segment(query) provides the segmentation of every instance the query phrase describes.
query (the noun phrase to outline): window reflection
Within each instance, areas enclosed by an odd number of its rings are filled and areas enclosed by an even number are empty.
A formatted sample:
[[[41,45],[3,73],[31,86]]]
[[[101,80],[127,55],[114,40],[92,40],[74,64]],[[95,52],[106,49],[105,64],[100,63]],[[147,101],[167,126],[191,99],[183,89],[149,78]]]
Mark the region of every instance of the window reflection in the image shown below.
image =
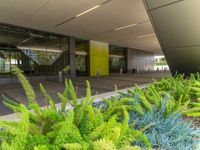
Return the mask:
[[[124,48],[111,45],[110,44],[109,51],[109,69],[110,73],[119,73],[121,68],[123,72],[126,72],[126,61],[125,56],[126,58],[126,52]]]
[[[6,78],[11,76],[10,72],[13,65],[19,66],[24,72],[28,76],[43,76],[58,75],[58,72],[64,68],[69,65],[68,37],[60,35],[53,34],[32,30],[17,27],[8,25],[1,24],[0,27],[0,77],[6,77]]]
[[[84,76],[88,75],[88,67],[85,66],[89,65],[88,62],[89,56],[88,58],[89,45],[89,41],[80,39],[76,39],[76,55],[75,59],[76,65],[76,72],[77,76]]]
[[[76,72],[78,76],[82,76],[87,75],[87,74],[86,70],[87,72],[86,67],[86,62],[87,56],[83,55],[76,55],[76,59],[75,57],[76,63]]]
[[[9,74],[10,70],[10,65],[9,52],[3,51],[5,50],[0,50],[0,77],[2,77]]]

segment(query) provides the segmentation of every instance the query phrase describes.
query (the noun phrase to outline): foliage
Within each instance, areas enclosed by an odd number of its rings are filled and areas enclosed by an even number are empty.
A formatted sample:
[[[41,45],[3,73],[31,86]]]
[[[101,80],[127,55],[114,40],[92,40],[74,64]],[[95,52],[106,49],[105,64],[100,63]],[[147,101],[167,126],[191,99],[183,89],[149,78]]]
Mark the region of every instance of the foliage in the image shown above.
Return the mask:
[[[130,117],[130,123],[135,123],[135,127],[139,130],[143,130],[146,135],[151,142],[153,148],[164,149],[169,150],[174,149],[179,150],[195,150],[199,149],[200,143],[199,139],[200,137],[200,129],[194,126],[193,122],[187,122],[183,120],[181,114],[184,115],[196,117],[199,117],[199,113],[200,107],[197,97],[198,89],[196,89],[199,81],[193,77],[185,80],[183,76],[179,76],[175,79],[171,78],[163,79],[159,82],[158,80],[152,84],[144,89],[139,89],[136,85],[135,89],[131,89],[126,93],[120,93],[121,97],[117,99],[125,98],[129,100],[129,104],[133,106],[138,107],[137,111],[129,111]],[[193,86],[196,91],[191,93]],[[140,142],[136,144],[142,145]]]
[[[177,105],[181,106],[184,106],[184,109],[180,110],[182,111],[184,115],[188,116],[199,117],[200,115],[200,77],[199,73],[195,73],[197,74],[191,74],[191,76],[186,79],[184,79],[184,75],[178,75],[174,78],[162,78],[161,81],[155,81],[152,86],[156,89],[154,90],[161,95],[169,95],[174,98],[174,103],[180,103]]]
[[[37,64],[42,65],[51,65],[60,57],[61,53],[59,52],[42,51],[32,50],[22,50],[23,53],[27,56],[34,60]],[[20,59],[19,57],[18,59]]]
[[[197,117],[199,116],[200,98],[200,75],[196,74],[187,79],[180,75],[175,78],[164,78],[160,81],[156,81],[145,89],[141,89],[136,86],[134,89],[130,89],[127,93],[122,93],[109,99],[105,99],[97,105],[91,97],[90,83],[86,81],[87,86],[86,97],[79,101],[75,92],[72,81],[65,80],[65,88],[63,92],[58,94],[61,100],[61,109],[56,108],[54,101],[47,92],[42,84],[40,84],[40,90],[49,106],[42,110],[36,100],[35,92],[20,70],[16,66],[13,70],[18,77],[23,87],[29,103],[26,107],[24,105],[16,103],[5,96],[3,103],[16,112],[20,112],[22,118],[17,122],[0,122],[0,137],[1,149],[6,150],[12,150],[16,149],[21,150],[98,150],[138,150],[142,147],[163,149],[168,150],[174,149],[179,150],[197,150],[200,145],[200,129],[195,127],[192,122],[186,122],[182,119],[182,115]],[[73,108],[66,111],[67,105],[71,105]]]
[[[26,142],[26,138],[28,134],[29,120],[29,115],[28,111],[25,107],[24,105],[20,105],[19,108],[21,110],[22,114],[21,122],[18,125],[17,123],[17,128],[15,128],[15,122],[11,123],[3,122],[2,121],[0,125],[3,127],[4,132],[10,132],[9,137],[8,139],[3,141],[2,144],[2,149],[9,150],[15,150],[15,149],[19,150],[23,150],[25,148],[24,146]]]
[[[144,89],[139,89],[136,84],[135,89],[129,89],[127,93],[119,93],[126,98],[132,99],[132,104],[140,115],[143,115],[145,111],[150,111],[152,108],[152,106],[159,108],[161,107],[161,104],[165,103],[167,100],[165,116],[178,112],[186,116],[196,117],[200,117],[200,103],[197,98],[198,94],[198,89],[200,92],[200,86],[198,88],[197,85],[198,84],[200,85],[200,81],[198,81],[190,79],[190,81],[185,80],[184,81],[183,76],[180,76],[174,79],[173,78],[161,79],[161,81],[155,81],[155,82]]]
[[[132,146],[132,142],[141,141],[149,148],[152,146],[142,131],[131,129],[129,125],[129,115],[127,111],[127,105],[123,105],[119,107],[120,102],[113,103],[114,107],[107,107],[106,109],[96,108],[93,105],[93,99],[91,99],[91,94],[89,82],[87,84],[86,98],[79,102],[75,93],[73,85],[71,81],[66,81],[63,93],[58,93],[58,95],[61,99],[61,109],[57,110],[53,100],[47,92],[42,84],[39,85],[42,93],[49,104],[49,106],[43,109],[40,108],[38,103],[35,100],[35,95],[34,90],[18,68],[14,68],[14,71],[18,77],[25,91],[29,103],[27,107],[21,104],[20,105],[16,104],[11,100],[5,97],[4,102],[5,105],[11,108],[15,111],[21,112],[21,120],[18,122],[0,122],[1,131],[0,134],[1,149],[6,150],[13,150],[17,148],[19,150],[58,150],[62,149],[71,150],[89,150],[102,148],[103,149],[111,148],[112,149],[139,149],[139,147]],[[66,106],[71,102],[73,109],[66,111]],[[72,101],[68,101],[71,97]],[[30,109],[34,111],[27,111]]]
[[[81,72],[85,72],[86,70],[86,56],[78,55],[76,57],[76,70],[80,71]]]
[[[140,130],[145,128],[144,132],[148,138],[151,142],[153,148],[159,149],[170,150],[198,150],[200,142],[199,143],[200,133],[200,129],[195,127],[191,127],[194,126],[191,122],[187,122],[183,120],[179,114],[172,114],[165,118],[166,104],[163,103],[161,108],[153,108],[152,111],[145,113],[142,117],[134,113],[129,113],[131,114],[130,121],[132,122],[136,122],[136,126],[135,124],[136,129]],[[138,145],[142,146],[143,144],[139,142]]]
[[[19,80],[22,85],[22,86],[25,91],[26,96],[29,102],[29,103],[33,103],[35,101],[36,97],[35,92],[34,93],[33,89],[29,83],[28,80],[27,81],[24,75],[23,75],[21,70],[16,67],[13,67],[12,72],[17,75],[17,76]]]
[[[70,71],[70,66],[69,65],[65,67],[65,69],[64,67],[62,71],[65,73],[69,73]]]
[[[113,58],[109,58],[109,70],[113,72],[118,72],[119,74],[120,69],[123,69],[124,71],[125,67],[125,62],[124,58],[111,57]]]

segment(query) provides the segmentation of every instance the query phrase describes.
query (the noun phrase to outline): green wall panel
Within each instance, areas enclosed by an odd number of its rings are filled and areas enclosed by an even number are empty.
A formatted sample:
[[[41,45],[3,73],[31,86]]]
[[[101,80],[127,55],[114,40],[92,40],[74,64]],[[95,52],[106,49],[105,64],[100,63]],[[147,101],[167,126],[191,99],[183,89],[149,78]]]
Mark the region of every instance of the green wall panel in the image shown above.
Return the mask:
[[[106,43],[98,42],[94,41],[90,41],[90,49],[89,53],[90,57],[89,60],[90,58],[90,76],[96,76],[97,70],[99,73],[99,75],[108,75],[109,73],[109,51],[108,44]]]

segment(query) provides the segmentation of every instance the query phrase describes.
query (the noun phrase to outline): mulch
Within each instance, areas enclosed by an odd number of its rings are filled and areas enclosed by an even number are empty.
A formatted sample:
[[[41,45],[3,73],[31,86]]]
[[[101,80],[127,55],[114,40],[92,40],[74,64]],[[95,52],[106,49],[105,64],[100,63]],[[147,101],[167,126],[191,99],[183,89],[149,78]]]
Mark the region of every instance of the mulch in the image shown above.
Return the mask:
[[[192,120],[193,121],[195,126],[199,128],[200,128],[200,118],[199,117],[193,118],[195,117],[189,117],[185,116],[182,118],[186,121],[191,121]]]

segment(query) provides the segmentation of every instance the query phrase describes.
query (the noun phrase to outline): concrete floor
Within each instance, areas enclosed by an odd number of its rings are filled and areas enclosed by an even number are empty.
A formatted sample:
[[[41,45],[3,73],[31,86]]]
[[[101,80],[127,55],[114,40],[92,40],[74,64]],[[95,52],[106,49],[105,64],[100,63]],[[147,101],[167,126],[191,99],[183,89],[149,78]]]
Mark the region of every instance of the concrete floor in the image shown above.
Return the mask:
[[[121,76],[118,74],[113,74],[108,76],[100,77],[98,80],[97,78],[83,77],[71,78],[75,87],[76,92],[78,97],[84,97],[85,95],[86,89],[86,85],[85,80],[87,80],[90,82],[91,86],[92,95],[104,93],[111,91],[113,91],[115,87],[116,84],[119,90],[120,89],[121,89],[134,86],[136,84],[140,85],[152,82],[152,78],[159,80],[162,77],[170,76],[170,74],[168,73],[150,73],[146,74],[139,74],[135,75],[131,74],[128,74]],[[20,103],[27,104],[26,96],[25,95],[23,90],[20,85],[21,84],[15,84],[11,85],[0,85],[0,93],[5,95],[11,99],[15,100],[15,101]],[[56,104],[60,102],[58,97],[56,93],[61,92],[64,90],[64,83],[59,83],[56,78],[55,80],[47,81],[41,81],[42,83],[45,87],[47,91],[52,97],[55,100]],[[47,105],[45,101],[44,102],[44,98],[41,94],[39,88],[39,81],[35,81],[31,83],[34,88],[35,91],[37,96],[37,100],[40,105],[43,106]],[[2,98],[0,98],[0,115],[4,115],[12,113],[12,111],[5,107],[2,103]]]

